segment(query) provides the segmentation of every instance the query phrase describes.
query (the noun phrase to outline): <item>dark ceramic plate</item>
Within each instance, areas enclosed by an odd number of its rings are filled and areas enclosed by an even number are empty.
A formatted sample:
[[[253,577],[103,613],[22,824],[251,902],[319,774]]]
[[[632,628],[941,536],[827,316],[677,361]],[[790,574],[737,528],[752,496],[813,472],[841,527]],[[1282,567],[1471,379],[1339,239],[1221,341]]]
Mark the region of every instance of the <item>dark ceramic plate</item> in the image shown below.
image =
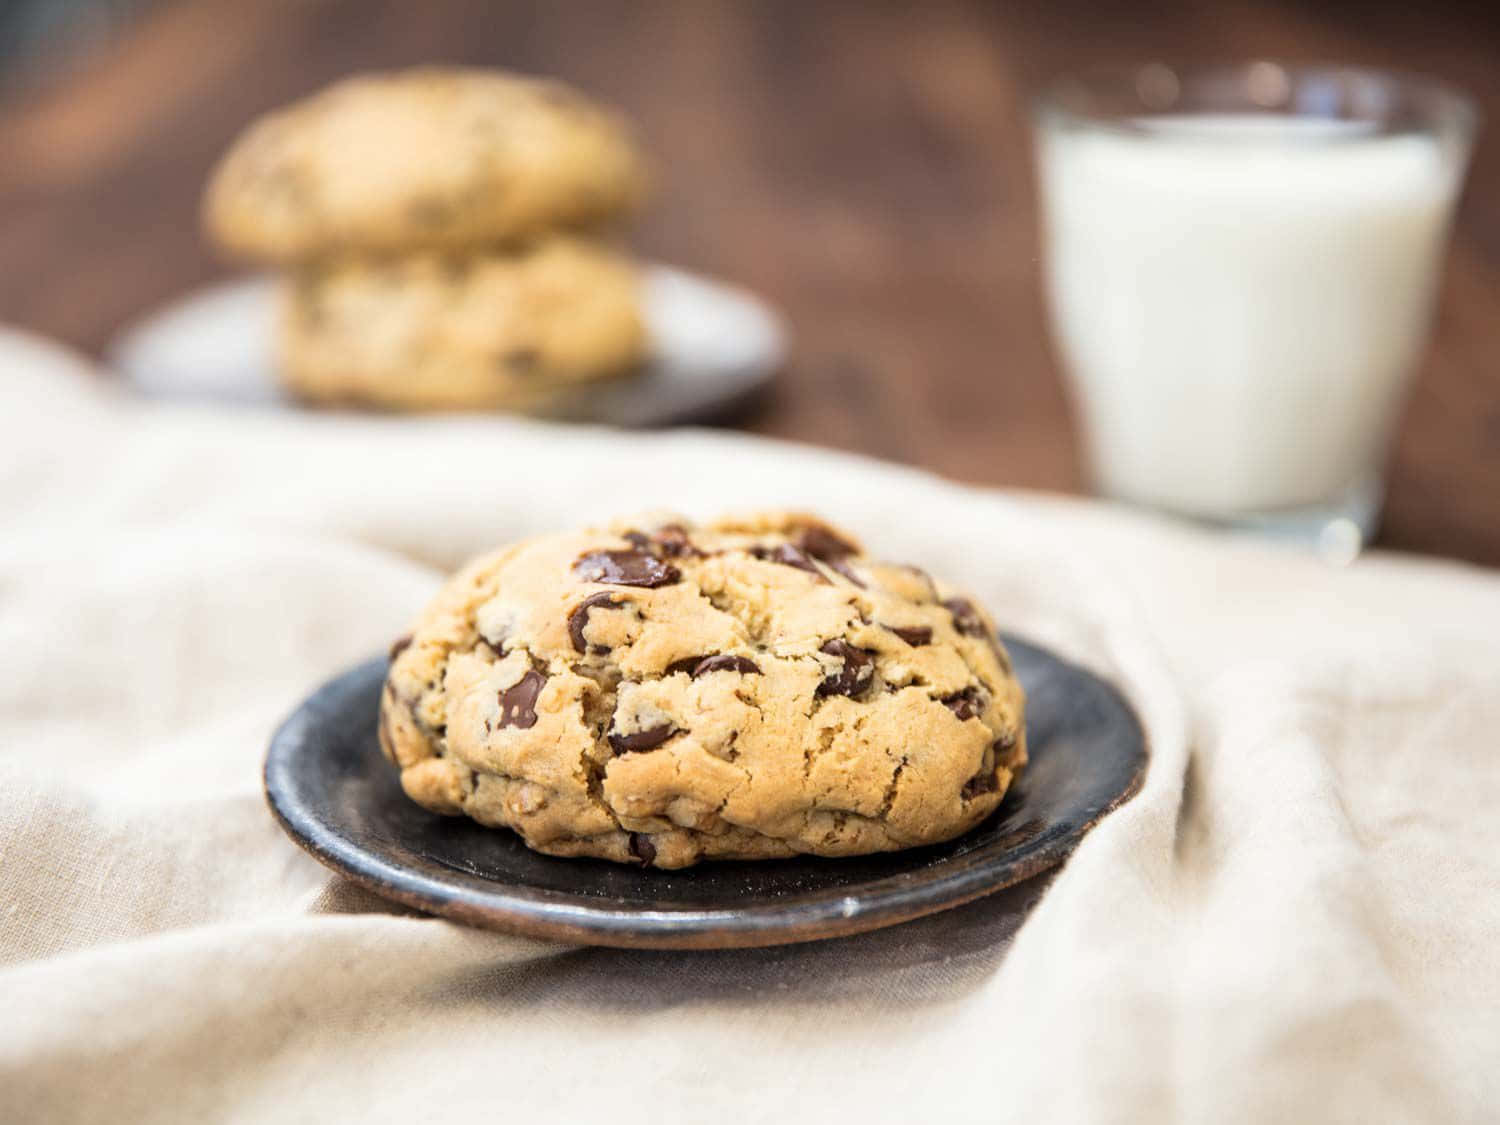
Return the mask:
[[[637,869],[594,860],[549,858],[530,851],[511,833],[429,813],[407,799],[377,745],[376,718],[386,661],[373,659],[332,680],[303,703],[274,736],[264,771],[270,807],[294,840],[329,867],[386,898],[469,924],[538,937],[595,945],[673,948],[724,948],[782,944],[869,931],[956,906],[1033,876],[1061,862],[1094,823],[1137,792],[1147,766],[1147,747],[1139,721],[1113,686],[1023,640],[1004,638],[1027,693],[1029,765],[994,816],[956,841],[911,851],[845,859],[802,859],[708,864],[676,872]]]

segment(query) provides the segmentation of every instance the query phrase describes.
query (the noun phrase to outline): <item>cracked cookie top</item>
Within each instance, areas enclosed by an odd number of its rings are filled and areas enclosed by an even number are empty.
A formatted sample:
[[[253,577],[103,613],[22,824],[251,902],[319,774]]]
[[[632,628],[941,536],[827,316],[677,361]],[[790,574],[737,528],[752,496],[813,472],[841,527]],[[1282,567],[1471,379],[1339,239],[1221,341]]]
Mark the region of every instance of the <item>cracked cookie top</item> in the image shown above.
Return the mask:
[[[236,141],[212,174],[203,205],[205,227],[223,249],[251,260],[284,263],[348,254],[389,254],[513,243],[552,229],[594,227],[632,211],[643,194],[644,164],[624,124],[612,113],[562,83],[486,69],[455,67],[423,67],[351,77],[257,120]]]
[[[993,811],[1025,757],[1022,691],[982,608],[917,568],[869,560],[852,537],[811,516],[773,513],[697,526],[672,518],[627,522],[602,530],[536,538],[477,560],[450,581],[394,656],[382,705],[381,740],[411,797],[429,808],[515,829],[537,850],[677,867],[708,858],[854,854],[934,842],[961,833]]]

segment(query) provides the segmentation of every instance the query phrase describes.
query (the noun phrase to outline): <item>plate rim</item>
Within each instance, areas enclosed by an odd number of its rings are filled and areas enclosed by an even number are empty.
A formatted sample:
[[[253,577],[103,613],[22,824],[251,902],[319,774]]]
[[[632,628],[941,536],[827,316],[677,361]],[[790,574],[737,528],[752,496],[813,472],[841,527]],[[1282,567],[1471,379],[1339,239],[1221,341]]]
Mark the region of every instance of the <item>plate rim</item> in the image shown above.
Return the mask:
[[[1040,645],[1004,634],[1005,644],[1018,642],[1094,679],[1132,720],[1140,744],[1123,787],[1078,823],[997,872],[982,861],[965,864],[912,888],[894,886],[908,873],[898,872],[867,885],[873,889],[840,898],[822,892],[814,903],[784,900],[755,912],[716,907],[651,911],[557,900],[558,891],[491,881],[483,890],[401,866],[348,840],[297,798],[292,752],[322,701],[342,694],[350,681],[365,677],[388,658],[374,655],[327,679],[276,727],[262,769],[263,794],[275,820],[294,843],[326,867],[377,895],[427,914],[502,933],[579,945],[642,949],[724,949],[785,945],[869,932],[961,906],[1023,882],[1062,863],[1099,822],[1140,793],[1152,760],[1150,737],[1136,710],[1114,683]],[[562,865],[579,862],[572,858],[544,857]]]

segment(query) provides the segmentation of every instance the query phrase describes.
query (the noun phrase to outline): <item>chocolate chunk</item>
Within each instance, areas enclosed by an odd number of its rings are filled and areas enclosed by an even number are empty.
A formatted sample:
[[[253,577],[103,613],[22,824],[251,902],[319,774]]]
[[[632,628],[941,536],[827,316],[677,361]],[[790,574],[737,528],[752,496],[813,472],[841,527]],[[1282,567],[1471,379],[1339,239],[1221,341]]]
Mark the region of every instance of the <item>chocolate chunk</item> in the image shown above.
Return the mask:
[[[499,722],[500,728],[515,727],[525,729],[533,727],[537,720],[535,705],[538,697],[546,681],[546,677],[534,669],[526,672],[516,684],[500,692],[498,696],[501,712]]]
[[[961,795],[964,800],[970,800],[982,794],[995,792],[1000,788],[995,768],[991,768],[987,771],[981,771],[968,780],[961,791]]]
[[[894,633],[902,639],[909,645],[917,647],[929,644],[932,636],[932,628],[923,626],[907,627],[885,626],[889,631]]]
[[[501,365],[507,370],[518,375],[528,375],[536,373],[541,361],[541,353],[536,348],[522,348],[511,349],[500,357]]]
[[[978,637],[987,636],[987,629],[978,611],[971,602],[963,598],[953,598],[942,602],[943,606],[948,609],[953,618],[954,626],[961,634]]]
[[[681,576],[677,568],[639,550],[603,550],[585,553],[573,565],[574,572],[582,581],[651,588],[677,583]]]
[[[731,671],[743,674],[758,674],[762,670],[749,658],[736,655],[720,654],[705,658],[695,666],[691,673],[694,678],[716,671]]]
[[[656,849],[648,836],[638,833],[630,833],[628,847],[631,855],[640,860],[642,864],[648,866],[652,864],[656,856]]]
[[[685,528],[677,524],[668,524],[658,529],[655,534],[655,542],[662,554],[668,557],[695,557],[704,554],[689,539]]]
[[[406,634],[394,641],[389,651],[389,661],[394,662],[412,643],[413,639],[410,634]]]
[[[982,697],[976,689],[970,688],[941,699],[941,702],[952,710],[956,717],[961,720],[965,720],[976,717],[983,711],[983,702]]]
[[[629,530],[621,536],[641,550],[662,558],[701,557],[705,554],[689,540],[686,529],[681,524],[667,524],[657,529],[649,535],[638,530]]]
[[[648,751],[657,748],[678,731],[670,722],[659,726],[627,734],[609,734],[608,741],[617,754]]]
[[[599,592],[588,597],[578,604],[570,613],[568,619],[568,631],[575,650],[580,653],[585,653],[590,648],[584,634],[591,610],[598,608],[615,608],[629,603],[618,599],[612,592]],[[607,652],[609,647],[596,645],[591,648],[596,653]]]
[[[761,546],[753,549],[752,553],[755,557],[789,566],[809,572],[824,584],[830,584],[808,555],[790,543],[782,543],[773,548]]]
[[[818,525],[812,525],[802,529],[793,540],[801,550],[812,557],[829,562],[859,553],[856,546],[842,539],[826,528]]]
[[[856,696],[870,686],[874,672],[874,656],[872,652],[850,645],[842,639],[834,639],[824,643],[820,649],[823,653],[840,658],[844,664],[838,672],[825,678],[815,691],[818,697],[834,695]]]
[[[866,584],[853,569],[845,559],[835,559],[826,561],[826,565],[847,579],[858,588],[863,589],[867,588]]]
[[[492,635],[480,634],[480,640],[492,648],[498,657],[504,658],[507,654],[506,642],[509,638],[516,623],[512,620],[508,619],[490,623]]]
[[[692,675],[696,667],[706,658],[699,655],[678,660],[667,665],[664,674],[669,675],[680,673]]]

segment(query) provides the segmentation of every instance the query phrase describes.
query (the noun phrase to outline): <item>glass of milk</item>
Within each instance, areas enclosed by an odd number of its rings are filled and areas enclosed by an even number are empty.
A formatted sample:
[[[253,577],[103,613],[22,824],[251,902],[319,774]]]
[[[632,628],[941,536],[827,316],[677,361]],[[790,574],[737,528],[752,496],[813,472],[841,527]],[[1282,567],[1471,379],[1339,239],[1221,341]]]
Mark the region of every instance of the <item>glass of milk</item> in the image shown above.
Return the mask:
[[[1225,68],[1173,69],[1161,65],[1061,79],[1038,103],[1035,119],[1051,325],[1071,384],[1095,486],[1106,495],[1205,519],[1313,540],[1334,551],[1355,550],[1375,532],[1383,469],[1396,419],[1426,341],[1448,228],[1476,127],[1476,113],[1468,99],[1434,82],[1362,70],[1289,67],[1261,62]]]

